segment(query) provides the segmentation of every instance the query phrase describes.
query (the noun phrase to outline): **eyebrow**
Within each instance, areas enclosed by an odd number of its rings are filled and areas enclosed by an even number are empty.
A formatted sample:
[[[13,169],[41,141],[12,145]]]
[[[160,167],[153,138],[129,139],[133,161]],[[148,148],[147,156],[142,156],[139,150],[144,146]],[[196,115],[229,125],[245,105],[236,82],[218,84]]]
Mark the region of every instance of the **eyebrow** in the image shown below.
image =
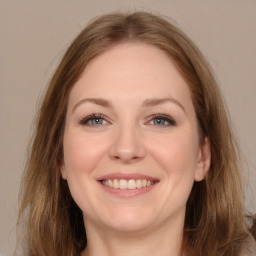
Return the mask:
[[[153,98],[151,99],[146,99],[143,104],[143,106],[149,107],[151,106],[155,106],[163,104],[167,102],[175,103],[177,105],[186,113],[184,106],[177,100],[173,98]]]
[[[84,103],[88,103],[87,102],[91,103],[104,107],[110,108],[112,107],[111,103],[107,100],[100,98],[86,98],[88,99],[84,99],[78,102],[74,107],[72,111],[73,113],[75,109],[79,106]]]
[[[142,106],[147,107],[151,107],[163,104],[167,102],[175,103],[177,105],[186,113],[184,106],[177,100],[173,98],[150,98],[152,99],[147,99],[143,102]],[[107,100],[102,98],[87,98],[78,102],[74,107],[72,111],[73,113],[75,109],[82,104],[89,102],[100,106],[109,108],[113,108],[112,104]]]

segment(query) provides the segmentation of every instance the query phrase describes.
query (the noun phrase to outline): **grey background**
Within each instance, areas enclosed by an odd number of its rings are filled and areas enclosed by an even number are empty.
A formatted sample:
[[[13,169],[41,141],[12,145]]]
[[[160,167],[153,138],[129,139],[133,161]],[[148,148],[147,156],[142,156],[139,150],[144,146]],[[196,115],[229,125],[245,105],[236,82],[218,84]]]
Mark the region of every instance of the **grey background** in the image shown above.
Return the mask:
[[[18,206],[17,198],[19,189],[19,185],[25,160],[26,150],[31,130],[31,126],[40,97],[45,89],[51,75],[66,48],[75,36],[92,17],[108,12],[144,10],[165,15],[176,22],[194,41],[204,53],[214,69],[229,108],[233,126],[247,161],[245,168],[245,182],[247,197],[246,203],[249,210],[256,212],[256,205],[255,201],[256,189],[254,185],[256,181],[256,138],[255,134],[256,126],[256,106],[255,101],[256,87],[255,83],[256,63],[256,1],[252,0],[148,0],[72,0],[55,0],[51,1],[41,0],[0,0],[0,114],[1,118],[0,133],[0,161],[1,165],[0,194],[0,255],[10,255],[15,245],[15,224]]]

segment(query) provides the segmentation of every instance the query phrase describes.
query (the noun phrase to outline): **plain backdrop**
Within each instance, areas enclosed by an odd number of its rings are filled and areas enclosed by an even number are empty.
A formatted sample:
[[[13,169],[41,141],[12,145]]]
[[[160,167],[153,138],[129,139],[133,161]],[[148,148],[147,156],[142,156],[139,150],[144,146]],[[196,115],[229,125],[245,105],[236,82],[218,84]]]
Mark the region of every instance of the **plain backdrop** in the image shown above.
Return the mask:
[[[15,244],[15,223],[17,215],[19,185],[25,161],[26,150],[31,132],[31,127],[40,98],[43,93],[52,74],[65,50],[75,36],[87,23],[90,19],[104,13],[116,11],[132,11],[141,10],[163,15],[175,23],[187,33],[203,52],[213,67],[230,111],[233,126],[244,154],[247,160],[245,167],[245,184],[247,196],[246,203],[249,210],[256,212],[255,196],[256,192],[256,138],[255,134],[256,128],[256,86],[255,82],[256,70],[256,1],[252,0],[139,0],[50,0],[0,0],[0,115],[1,119],[0,132],[0,161],[1,165],[0,192],[0,254],[11,255]]]

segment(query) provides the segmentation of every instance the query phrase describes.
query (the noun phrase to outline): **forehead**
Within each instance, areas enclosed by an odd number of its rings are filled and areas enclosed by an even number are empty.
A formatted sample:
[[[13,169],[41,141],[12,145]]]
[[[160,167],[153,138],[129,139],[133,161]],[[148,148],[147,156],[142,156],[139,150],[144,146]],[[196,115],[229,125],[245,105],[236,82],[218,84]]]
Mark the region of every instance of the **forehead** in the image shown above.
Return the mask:
[[[172,97],[184,101],[191,101],[189,89],[185,81],[177,69],[169,56],[163,51],[154,46],[143,43],[123,43],[112,47],[89,62],[80,78],[71,91],[70,100],[78,100],[84,97],[99,97],[114,98],[118,96],[118,99],[125,100],[126,98],[135,99],[142,99],[156,97]]]

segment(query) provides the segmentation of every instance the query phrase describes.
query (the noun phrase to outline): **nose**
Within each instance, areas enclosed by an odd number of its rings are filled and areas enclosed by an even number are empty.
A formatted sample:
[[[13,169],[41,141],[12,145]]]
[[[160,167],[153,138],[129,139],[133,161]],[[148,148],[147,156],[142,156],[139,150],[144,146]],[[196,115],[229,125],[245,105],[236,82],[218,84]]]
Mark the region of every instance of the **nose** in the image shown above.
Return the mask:
[[[114,139],[112,144],[111,145],[109,152],[110,157],[115,160],[118,160],[124,163],[130,163],[138,161],[144,158],[146,154],[146,150],[145,145],[144,145],[142,136],[139,132],[135,127],[119,127],[117,131],[115,131]]]

